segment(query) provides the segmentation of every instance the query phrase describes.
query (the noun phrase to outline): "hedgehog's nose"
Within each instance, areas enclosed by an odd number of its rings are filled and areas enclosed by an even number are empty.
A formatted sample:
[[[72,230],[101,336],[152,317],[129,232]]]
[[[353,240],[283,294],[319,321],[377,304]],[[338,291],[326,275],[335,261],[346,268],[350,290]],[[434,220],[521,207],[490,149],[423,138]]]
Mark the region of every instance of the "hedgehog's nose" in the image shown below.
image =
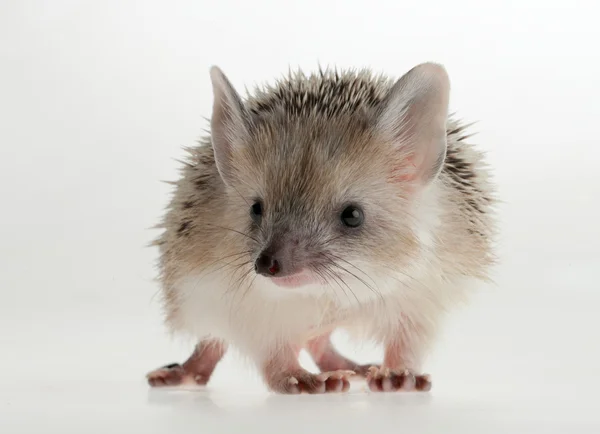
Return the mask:
[[[266,276],[274,276],[280,273],[280,264],[278,260],[274,256],[267,253],[263,252],[255,262],[255,271],[259,274]]]

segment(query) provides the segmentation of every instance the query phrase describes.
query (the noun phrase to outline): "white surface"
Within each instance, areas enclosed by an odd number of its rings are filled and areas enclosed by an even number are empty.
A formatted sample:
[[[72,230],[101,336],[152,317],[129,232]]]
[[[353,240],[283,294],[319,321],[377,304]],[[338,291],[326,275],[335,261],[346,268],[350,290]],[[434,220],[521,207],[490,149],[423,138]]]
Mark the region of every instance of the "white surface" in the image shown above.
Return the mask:
[[[0,352],[0,433],[211,432],[435,432],[454,433],[547,432],[599,432],[600,351],[599,346],[600,185],[598,133],[600,86],[598,3],[593,1],[435,2],[413,1],[326,2],[307,1],[294,5],[275,1],[101,2],[8,0],[0,5]],[[435,382],[431,395],[373,395],[356,388],[347,396],[285,397],[267,395],[254,374],[231,354],[219,367],[209,390],[198,392],[149,391],[143,380],[146,370],[187,356],[191,343],[170,340],[161,324],[152,265],[157,252],[143,247],[155,234],[145,229],[156,223],[170,190],[158,180],[174,178],[181,147],[192,144],[206,125],[201,116],[210,116],[209,65],[219,63],[238,87],[274,78],[292,65],[311,69],[319,63],[371,67],[397,76],[423,60],[438,60],[447,66],[453,82],[452,106],[467,120],[480,120],[474,140],[489,151],[502,199],[501,264],[496,271],[497,285],[483,288],[468,308],[455,312],[427,367]],[[355,355],[366,362],[378,354],[365,348]],[[340,336],[340,344],[350,355],[355,350]]]

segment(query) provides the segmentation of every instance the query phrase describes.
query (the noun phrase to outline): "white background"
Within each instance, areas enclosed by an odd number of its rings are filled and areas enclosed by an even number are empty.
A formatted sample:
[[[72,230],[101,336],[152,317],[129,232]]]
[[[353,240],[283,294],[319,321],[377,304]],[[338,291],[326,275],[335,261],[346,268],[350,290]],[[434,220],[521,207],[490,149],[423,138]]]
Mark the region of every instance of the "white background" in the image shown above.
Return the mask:
[[[422,1],[202,1],[1,1],[0,12],[0,433],[41,432],[293,432],[529,432],[599,432],[600,340],[600,229],[599,121],[600,117],[600,6],[597,1]],[[373,395],[355,387],[350,395],[285,397],[267,395],[255,373],[229,354],[206,391],[168,393],[148,390],[143,376],[151,368],[186,357],[192,343],[169,339],[161,323],[154,269],[156,250],[144,247],[157,233],[148,229],[158,221],[170,189],[159,181],[175,178],[182,147],[192,145],[207,125],[211,104],[208,66],[218,63],[239,89],[279,77],[290,68],[316,69],[317,65],[368,66],[397,77],[416,64],[430,59],[445,64],[453,81],[452,106],[465,119],[479,121],[473,140],[488,152],[502,200],[500,249],[501,264],[495,271],[496,286],[483,286],[468,308],[456,311],[427,366],[435,383],[431,395]],[[340,337],[343,350],[366,362],[379,355],[376,349],[356,350]]]

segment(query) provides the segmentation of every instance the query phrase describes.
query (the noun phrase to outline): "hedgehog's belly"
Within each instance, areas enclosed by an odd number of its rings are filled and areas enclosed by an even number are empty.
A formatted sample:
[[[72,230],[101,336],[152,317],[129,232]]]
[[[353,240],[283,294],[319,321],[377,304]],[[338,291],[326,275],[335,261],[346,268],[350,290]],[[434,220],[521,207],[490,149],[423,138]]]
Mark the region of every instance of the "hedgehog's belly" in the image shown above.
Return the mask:
[[[280,288],[276,292],[266,288],[257,286],[256,282],[251,286],[232,286],[229,276],[217,276],[215,272],[188,276],[179,281],[176,286],[178,305],[175,329],[198,338],[213,337],[223,339],[246,352],[259,352],[273,346],[277,342],[293,341],[297,342],[309,334],[320,333],[314,330],[326,326],[325,321],[327,304],[322,300],[307,293],[296,290],[286,293],[286,289]]]

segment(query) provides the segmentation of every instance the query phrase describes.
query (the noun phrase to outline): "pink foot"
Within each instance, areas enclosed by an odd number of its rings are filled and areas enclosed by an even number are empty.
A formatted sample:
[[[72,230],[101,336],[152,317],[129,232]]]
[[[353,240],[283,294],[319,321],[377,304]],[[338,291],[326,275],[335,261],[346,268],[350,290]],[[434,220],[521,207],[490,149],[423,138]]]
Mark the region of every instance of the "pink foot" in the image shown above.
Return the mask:
[[[344,371],[340,370],[315,374],[302,370],[286,372],[273,376],[269,380],[268,384],[271,390],[277,393],[288,394],[295,394],[304,393],[315,394],[345,392],[349,390],[350,386],[348,378],[356,373],[352,371]]]
[[[192,354],[183,365],[176,363],[164,366],[147,374],[147,379],[150,386],[155,387],[171,387],[183,385],[206,385],[210,378],[217,364],[226,352],[227,345],[221,341],[211,340],[207,340],[199,343]]]
[[[183,385],[205,385],[211,376],[205,376],[199,373],[187,372],[182,365],[174,363],[155,370],[147,374],[147,379],[150,386],[155,387],[171,387]]]
[[[404,371],[391,370],[387,368],[377,368],[375,367],[370,369],[367,378],[368,385],[371,391],[377,392],[400,391],[421,391],[425,392],[430,390],[432,385],[429,375],[416,375],[406,370]]]

